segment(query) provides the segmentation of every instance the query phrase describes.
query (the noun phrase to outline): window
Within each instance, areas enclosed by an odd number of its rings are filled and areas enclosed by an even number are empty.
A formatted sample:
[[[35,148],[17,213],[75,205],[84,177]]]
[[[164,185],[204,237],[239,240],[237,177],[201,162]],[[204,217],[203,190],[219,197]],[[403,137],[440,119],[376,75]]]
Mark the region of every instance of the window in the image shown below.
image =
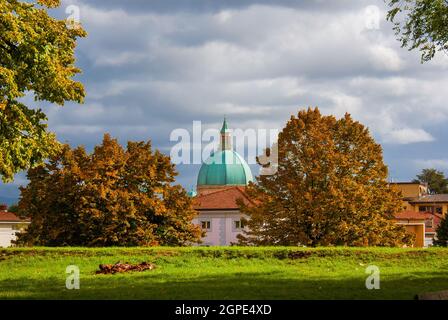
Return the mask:
[[[427,219],[425,222],[425,227],[429,228],[433,228],[433,219],[431,218],[432,219]]]
[[[439,206],[419,206],[419,212],[423,212],[436,213],[442,214],[443,212],[443,207]]]
[[[210,230],[211,228],[211,221],[202,221],[201,224],[202,229]]]
[[[235,229],[243,229],[245,225],[243,221],[241,220],[236,220],[238,221],[234,221],[234,225]]]

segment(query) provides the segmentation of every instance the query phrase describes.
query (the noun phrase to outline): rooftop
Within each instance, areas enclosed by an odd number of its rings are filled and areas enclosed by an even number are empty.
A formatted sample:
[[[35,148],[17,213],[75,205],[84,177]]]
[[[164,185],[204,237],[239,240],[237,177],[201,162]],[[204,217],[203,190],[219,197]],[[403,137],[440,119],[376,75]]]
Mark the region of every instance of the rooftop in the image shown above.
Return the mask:
[[[390,184],[405,185],[418,185],[427,186],[427,183],[413,182],[406,181],[404,182],[390,182]]]
[[[424,195],[420,197],[415,197],[407,198],[407,200],[411,203],[435,203],[448,202],[448,194],[437,194],[433,195]]]
[[[438,226],[443,218],[442,215],[435,213],[436,214],[425,212],[425,213],[410,211],[405,211],[399,213],[395,215],[395,220],[418,221],[422,222],[424,221],[433,220],[432,226],[429,226],[425,225],[425,233],[435,233]]]
[[[245,192],[243,187],[229,187],[229,188],[206,194],[198,196],[194,199],[194,209],[199,210],[235,210],[239,209],[237,202],[238,199],[242,199],[243,203],[247,204],[251,203]]]
[[[18,222],[27,221],[29,220],[25,220],[21,219],[14,214],[14,213],[2,211],[1,213],[0,211],[0,222]]]
[[[412,211],[405,211],[396,214],[395,217],[398,220],[424,220],[429,219],[434,216],[430,213],[424,213]]]

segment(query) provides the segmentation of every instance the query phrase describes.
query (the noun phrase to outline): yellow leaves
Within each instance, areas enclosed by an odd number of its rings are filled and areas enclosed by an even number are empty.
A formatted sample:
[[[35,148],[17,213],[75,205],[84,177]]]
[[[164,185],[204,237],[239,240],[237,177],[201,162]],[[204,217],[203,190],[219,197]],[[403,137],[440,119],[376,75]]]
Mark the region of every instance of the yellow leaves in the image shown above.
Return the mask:
[[[59,6],[60,6],[60,0],[37,0],[37,3],[41,5],[45,6],[49,8],[55,8]]]
[[[66,24],[68,28],[73,30],[82,31],[82,27],[81,23],[77,21],[73,18],[69,18],[66,20]]]
[[[384,164],[381,149],[363,125],[355,121],[347,114],[339,120],[332,116],[322,116],[318,109],[301,110],[295,118],[293,115],[279,135],[278,148],[279,171],[269,178],[258,178],[259,184],[248,187],[249,198],[256,200],[254,207],[242,207],[242,211],[251,217],[248,223],[251,230],[245,239],[246,243],[295,245],[299,243],[313,245],[343,244],[354,245],[363,245],[367,243],[378,245],[389,245],[406,241],[404,233],[394,228],[394,223],[389,218],[401,208],[399,195],[392,193],[387,184],[387,168]],[[395,232],[383,232],[392,228]],[[288,230],[288,232],[278,232],[278,230]]]
[[[190,222],[196,214],[192,207],[191,201],[181,186],[172,186],[170,182],[175,172],[168,158],[162,154],[151,150],[148,143],[129,143],[126,150],[116,140],[105,134],[103,143],[95,148],[92,154],[87,154],[83,148],[72,150],[66,145],[62,146],[60,153],[50,158],[49,162],[44,166],[28,171],[30,184],[22,190],[22,199],[20,203],[32,221],[28,234],[23,236],[22,243],[53,245],[63,243],[71,245],[104,246],[126,246],[155,244],[168,245],[183,245],[189,242],[198,242],[202,232]],[[39,198],[34,197],[37,192],[42,193]]]
[[[1,110],[0,115],[0,121],[2,124],[2,130],[1,134],[9,138],[7,139],[0,139],[0,152],[2,161],[0,163],[0,175],[4,181],[11,181],[15,173],[21,170],[40,164],[42,160],[56,150],[57,145],[54,134],[46,132],[46,126],[43,122],[46,118],[40,110],[31,110],[18,102],[9,100],[6,107]],[[6,104],[3,101],[2,105]]]
[[[85,32],[80,28],[74,30],[67,28],[64,20],[58,20],[50,16],[45,8],[39,8],[35,2],[15,1],[0,1],[0,23],[2,27],[0,42],[0,55],[2,59],[0,66],[0,113],[3,131],[1,135],[9,138],[4,141],[0,140],[0,152],[2,161],[0,165],[0,175],[2,179],[10,181],[15,173],[33,166],[37,165],[54,151],[56,144],[54,135],[46,131],[47,127],[45,115],[34,106],[31,108],[16,101],[28,91],[33,92],[37,100],[45,100],[63,105],[65,101],[73,101],[82,102],[85,94],[82,84],[73,80],[74,76],[81,71],[74,66],[74,52],[77,38],[85,36]],[[57,0],[41,0],[36,2],[48,8],[55,8],[61,3]],[[7,100],[8,106],[4,107]]]

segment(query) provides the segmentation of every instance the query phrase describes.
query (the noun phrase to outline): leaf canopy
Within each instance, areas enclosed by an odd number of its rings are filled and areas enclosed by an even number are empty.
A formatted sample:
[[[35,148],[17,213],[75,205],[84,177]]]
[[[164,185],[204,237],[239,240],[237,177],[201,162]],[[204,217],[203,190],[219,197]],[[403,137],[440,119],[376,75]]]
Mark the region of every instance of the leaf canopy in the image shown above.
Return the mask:
[[[0,5],[0,158],[0,175],[4,181],[11,181],[15,173],[37,164],[50,155],[53,150],[57,150],[58,146],[54,134],[47,131],[46,116],[36,104],[39,101],[48,101],[62,106],[67,101],[83,102],[85,95],[83,84],[73,79],[81,71],[75,65],[75,58],[74,54],[77,39],[87,35],[80,25],[70,26],[63,20],[58,20],[48,15],[48,8],[53,8],[59,6],[59,1],[53,0],[26,1],[10,0],[1,0]],[[27,95],[34,95],[36,103],[31,106],[23,104],[20,99]]]

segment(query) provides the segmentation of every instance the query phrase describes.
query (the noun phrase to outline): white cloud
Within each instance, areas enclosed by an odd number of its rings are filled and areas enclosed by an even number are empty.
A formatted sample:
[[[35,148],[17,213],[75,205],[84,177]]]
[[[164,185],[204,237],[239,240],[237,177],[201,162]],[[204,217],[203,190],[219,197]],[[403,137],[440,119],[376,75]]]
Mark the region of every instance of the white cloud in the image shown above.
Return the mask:
[[[418,159],[414,161],[414,162],[418,168],[422,168],[420,169],[427,168],[435,168],[440,170],[441,169],[448,169],[448,159],[428,159],[424,160],[422,159]]]
[[[403,68],[404,63],[397,52],[393,49],[387,47],[383,45],[372,45],[369,49],[371,54],[370,58],[373,64],[378,67],[378,69],[382,70],[391,71],[399,71]]]
[[[409,128],[402,129],[395,129],[391,131],[384,135],[384,141],[388,143],[395,144],[408,144],[422,142],[430,142],[434,141],[434,137],[423,129]]]
[[[220,23],[227,23],[231,20],[233,15],[232,11],[228,10],[224,10],[220,12],[214,15],[214,16],[218,21]]]
[[[116,55],[112,56],[109,54],[96,56],[95,59],[94,64],[98,66],[119,66],[129,64],[137,64],[142,62],[146,58],[147,54],[143,53],[127,52],[121,52]]]
[[[385,20],[385,6],[382,0],[350,1],[302,2],[297,5],[279,5],[276,1],[268,5],[227,6],[222,2],[222,10],[167,10],[162,13],[156,10],[130,10],[128,6],[97,4],[93,1],[81,1],[81,18],[89,34],[87,38],[80,41],[79,52],[86,64],[84,71],[88,96],[85,106],[70,106],[49,109],[50,127],[61,136],[76,139],[78,130],[86,136],[98,136],[101,131],[108,131],[134,137],[157,137],[160,149],[169,145],[169,132],[174,128],[191,126],[191,120],[202,120],[204,124],[217,125],[225,113],[229,116],[232,126],[243,128],[282,128],[289,117],[303,107],[319,106],[325,114],[334,114],[339,117],[348,111],[357,120],[368,126],[374,136],[391,151],[400,143],[400,148],[414,148],[408,144],[443,141],[440,133],[448,120],[448,57],[438,55],[434,62],[422,65],[418,54],[401,48],[393,33],[391,24]],[[380,10],[380,30],[367,29],[365,8],[369,5],[376,5]],[[406,160],[412,162],[416,154],[413,150]]]
[[[100,126],[92,125],[58,125],[54,126],[54,128],[57,133],[62,134],[81,134],[85,133],[90,134],[100,134],[100,135],[105,132],[105,128]]]

